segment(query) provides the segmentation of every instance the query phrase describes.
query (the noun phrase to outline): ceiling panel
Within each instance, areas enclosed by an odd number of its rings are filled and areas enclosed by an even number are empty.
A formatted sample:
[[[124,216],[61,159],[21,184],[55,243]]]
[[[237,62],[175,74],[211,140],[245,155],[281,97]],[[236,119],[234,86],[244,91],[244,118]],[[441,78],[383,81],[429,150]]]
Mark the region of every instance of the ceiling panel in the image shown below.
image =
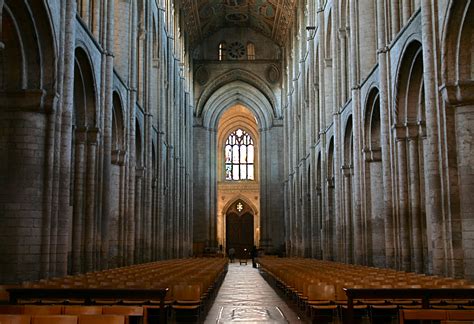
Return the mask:
[[[181,6],[186,30],[190,38],[191,45],[194,47],[201,41],[222,28],[231,27],[249,27],[272,39],[280,45],[283,45],[292,22],[296,0],[181,0]]]

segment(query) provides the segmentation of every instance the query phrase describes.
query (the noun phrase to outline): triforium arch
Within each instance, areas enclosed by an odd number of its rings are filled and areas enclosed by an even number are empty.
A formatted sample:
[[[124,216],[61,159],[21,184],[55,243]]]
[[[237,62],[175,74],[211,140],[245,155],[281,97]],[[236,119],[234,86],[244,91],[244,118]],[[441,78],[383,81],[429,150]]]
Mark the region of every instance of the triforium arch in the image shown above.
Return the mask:
[[[450,255],[463,255],[463,263],[453,258],[448,267],[455,275],[470,278],[474,278],[474,249],[470,236],[474,229],[473,221],[474,217],[474,208],[472,202],[472,193],[474,189],[474,169],[473,165],[474,153],[473,146],[466,143],[473,143],[474,115],[474,44],[473,40],[474,30],[474,22],[472,18],[474,14],[474,2],[470,0],[453,0],[449,2],[447,21],[443,31],[442,56],[442,93],[447,106],[446,115],[453,119],[456,127],[447,129],[447,142],[456,148],[449,151],[449,161],[457,161],[449,164],[453,175],[449,181],[453,191],[451,197],[453,203],[450,211],[453,243],[453,249]]]
[[[255,129],[250,131],[258,131],[257,137],[260,143],[258,151],[259,171],[257,171],[260,189],[260,245],[270,250],[280,247],[283,243],[283,219],[282,192],[274,190],[281,185],[282,170],[281,166],[271,162],[279,157],[283,139],[280,121],[275,112],[275,105],[269,100],[267,90],[259,88],[257,84],[248,83],[240,80],[234,80],[215,89],[209,94],[201,111],[197,111],[197,124],[194,129],[194,154],[196,158],[195,169],[195,176],[194,203],[195,216],[194,225],[194,237],[206,240],[194,243],[216,248],[218,244],[218,231],[217,216],[220,212],[217,207],[217,199],[218,167],[218,140],[217,132],[220,120],[227,110],[238,105],[245,107],[255,117]]]

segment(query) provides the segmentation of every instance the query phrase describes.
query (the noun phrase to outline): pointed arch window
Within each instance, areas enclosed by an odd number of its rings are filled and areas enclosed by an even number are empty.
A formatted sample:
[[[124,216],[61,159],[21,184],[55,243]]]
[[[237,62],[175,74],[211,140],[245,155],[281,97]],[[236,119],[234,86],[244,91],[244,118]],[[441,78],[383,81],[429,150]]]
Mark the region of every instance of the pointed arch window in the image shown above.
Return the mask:
[[[218,53],[219,61],[222,61],[226,59],[226,56],[227,46],[226,42],[222,42],[218,44],[220,45],[219,46]]]
[[[255,180],[254,170],[255,148],[253,138],[246,132],[240,128],[230,134],[225,145],[225,174],[226,180],[232,181],[247,180]]]
[[[247,45],[247,59],[250,60],[255,60],[255,47],[254,43],[250,42],[248,42]]]

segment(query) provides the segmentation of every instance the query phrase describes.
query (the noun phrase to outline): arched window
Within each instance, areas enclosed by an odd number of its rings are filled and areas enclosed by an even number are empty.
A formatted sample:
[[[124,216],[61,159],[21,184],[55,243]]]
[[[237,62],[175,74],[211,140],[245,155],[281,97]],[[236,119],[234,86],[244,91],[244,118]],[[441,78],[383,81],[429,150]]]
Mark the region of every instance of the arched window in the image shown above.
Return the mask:
[[[221,61],[225,60],[226,56],[227,47],[226,42],[222,42],[220,43],[219,44],[219,50],[218,54],[219,58],[219,61]]]
[[[250,42],[248,42],[247,45],[247,59],[250,60],[255,60],[255,47],[254,43]]]
[[[254,180],[254,142],[250,135],[241,129],[238,129],[230,134],[225,145],[225,164],[226,180],[236,181],[241,180]]]

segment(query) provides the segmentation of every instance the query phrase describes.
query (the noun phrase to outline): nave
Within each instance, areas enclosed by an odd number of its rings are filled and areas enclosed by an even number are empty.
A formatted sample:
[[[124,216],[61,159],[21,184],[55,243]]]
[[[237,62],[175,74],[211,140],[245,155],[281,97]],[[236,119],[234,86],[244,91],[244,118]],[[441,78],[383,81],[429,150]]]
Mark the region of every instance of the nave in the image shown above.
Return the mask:
[[[439,320],[464,320],[466,324],[474,321],[474,283],[467,280],[425,275],[382,268],[359,266],[321,260],[298,258],[280,258],[269,256],[258,258],[258,269],[252,267],[247,259],[229,263],[222,254],[218,257],[178,259],[154,262],[70,276],[46,279],[35,282],[25,282],[20,286],[0,286],[0,323],[44,324],[113,324],[194,323],[335,323],[392,323],[396,321],[434,319]]]
[[[266,311],[278,317],[278,313],[275,308],[279,309],[290,323],[303,323],[296,313],[276,292],[264,279],[260,274],[258,269],[253,268],[250,263],[241,265],[239,262],[229,263],[228,271],[215,300],[205,320],[205,324],[216,323],[219,318],[228,320],[232,313],[236,314],[242,318],[245,318],[248,322],[268,320]]]

